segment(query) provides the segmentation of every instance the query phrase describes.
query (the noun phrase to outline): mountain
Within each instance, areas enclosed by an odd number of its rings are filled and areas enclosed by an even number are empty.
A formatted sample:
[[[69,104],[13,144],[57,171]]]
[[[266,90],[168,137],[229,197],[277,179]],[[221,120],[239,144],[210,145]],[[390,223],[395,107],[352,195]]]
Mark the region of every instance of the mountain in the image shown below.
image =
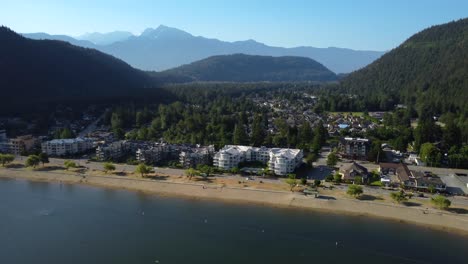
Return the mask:
[[[283,57],[261,56],[255,55],[236,54],[232,55],[222,55],[214,56],[186,65],[155,74],[162,79],[172,76],[172,80],[177,79],[183,81],[212,81],[235,82],[284,81],[333,81],[337,79],[335,74],[321,64],[309,58],[287,56]]]
[[[87,48],[96,48],[97,46],[93,43],[89,41],[85,40],[79,40],[69,36],[65,35],[50,35],[46,33],[41,32],[39,33],[26,33],[20,34],[23,36],[30,39],[41,40],[56,40],[68,42],[76,46],[79,46]]]
[[[124,31],[113,31],[115,32],[103,33],[94,32],[92,33],[87,33],[77,37],[78,40],[86,40],[92,42],[93,44],[100,45],[108,45],[119,41],[123,41],[134,35],[132,33]]]
[[[6,106],[9,102],[15,106],[22,104],[67,100],[69,99],[80,100],[115,97],[131,95],[136,92],[155,85],[155,81],[144,72],[137,70],[120,60],[96,50],[74,46],[66,42],[54,40],[33,40],[19,35],[5,27],[0,27],[0,71],[3,75],[0,79],[0,91],[2,95],[2,106]]]
[[[390,107],[389,102],[399,102],[414,106],[419,110],[423,106],[431,108],[433,113],[438,113],[463,109],[468,110],[468,18],[445,24],[431,27],[412,36],[398,47],[384,55],[379,59],[368,66],[347,76],[341,83],[342,88],[349,93],[364,95],[376,104],[380,104],[386,108]]]
[[[125,61],[134,67],[144,70],[159,71],[169,69],[194,62],[209,57],[217,55],[244,54],[252,55],[275,56],[295,56],[312,58],[322,64],[329,69],[336,73],[348,73],[363,67],[369,64],[385,53],[378,51],[359,51],[348,49],[331,47],[327,48],[301,47],[290,48],[274,47],[270,46],[251,40],[231,42],[227,42],[198,36],[194,36],[182,30],[161,25],[156,29],[148,28],[140,36],[131,36],[124,40],[120,40],[106,45],[101,45],[89,46],[88,42],[85,47],[91,47],[112,55]],[[55,36],[47,36],[47,38],[55,39]],[[80,45],[79,43],[70,41],[73,44]],[[30,37],[26,33],[25,36]]]

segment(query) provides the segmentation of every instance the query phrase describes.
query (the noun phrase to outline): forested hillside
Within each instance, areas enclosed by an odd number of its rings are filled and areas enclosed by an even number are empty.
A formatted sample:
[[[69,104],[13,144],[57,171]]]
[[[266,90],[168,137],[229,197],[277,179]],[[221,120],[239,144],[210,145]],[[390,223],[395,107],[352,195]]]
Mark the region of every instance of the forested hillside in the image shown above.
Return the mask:
[[[321,64],[309,58],[287,56],[283,57],[257,56],[241,54],[214,56],[196,62],[156,74],[160,79],[170,76],[172,80],[179,80],[180,82],[197,81],[216,81],[239,82],[247,82],[270,81],[276,82],[283,81],[333,81],[337,79],[335,74]]]
[[[16,107],[20,105],[27,106],[32,103],[44,103],[70,99],[77,100],[93,100],[97,98],[106,98],[132,95],[136,92],[156,85],[154,79],[150,77],[144,72],[134,69],[124,62],[111,56],[95,50],[74,46],[66,42],[49,40],[34,40],[23,37],[5,27],[0,27],[0,91],[2,95],[2,107]]]
[[[432,27],[414,35],[398,47],[386,54],[370,65],[351,74],[342,80],[341,85],[343,90],[352,94],[363,95],[367,100],[370,108],[388,109],[393,107],[396,102],[413,106],[420,111],[423,107],[432,114],[438,114],[448,112],[463,112],[468,113],[468,60],[468,18],[457,21]]]

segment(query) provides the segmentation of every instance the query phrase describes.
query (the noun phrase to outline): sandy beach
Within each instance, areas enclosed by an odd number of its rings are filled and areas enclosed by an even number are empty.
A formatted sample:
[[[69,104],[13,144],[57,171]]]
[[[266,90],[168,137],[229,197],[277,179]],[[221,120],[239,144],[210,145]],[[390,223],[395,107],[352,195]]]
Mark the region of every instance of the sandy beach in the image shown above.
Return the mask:
[[[468,234],[468,214],[459,214],[435,209],[428,207],[415,207],[371,201],[364,201],[341,197],[337,198],[331,197],[317,198],[287,191],[263,190],[198,183],[178,183],[145,179],[138,179],[119,176],[103,176],[81,175],[58,171],[38,171],[27,169],[16,169],[0,168],[0,177],[7,178],[28,179],[26,180],[58,182],[70,184],[84,184],[109,188],[124,189],[144,192],[167,196],[172,196],[202,199],[215,199],[230,202],[253,203],[277,207],[320,210],[337,213],[343,213],[364,216],[370,216],[422,225],[427,227],[460,233]]]

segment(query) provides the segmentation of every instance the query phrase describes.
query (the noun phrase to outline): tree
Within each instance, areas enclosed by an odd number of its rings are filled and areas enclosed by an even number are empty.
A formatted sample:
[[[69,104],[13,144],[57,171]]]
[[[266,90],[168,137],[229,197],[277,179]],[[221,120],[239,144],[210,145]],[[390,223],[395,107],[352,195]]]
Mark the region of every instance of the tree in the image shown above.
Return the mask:
[[[403,191],[399,191],[401,192],[394,192],[390,193],[391,198],[396,202],[399,204],[408,200],[408,199]]]
[[[356,176],[354,179],[354,184],[361,185],[362,185],[363,181],[363,178],[359,176]]]
[[[444,210],[450,207],[451,203],[451,201],[443,196],[441,195],[437,195],[431,198],[431,203],[439,209]]]
[[[430,193],[434,193],[436,190],[436,189],[433,185],[429,185],[427,189]]]
[[[186,170],[185,173],[188,178],[189,176],[189,180],[191,180],[194,175],[195,177],[198,173],[194,168],[190,168]]]
[[[301,184],[303,185],[307,185],[307,179],[308,178],[304,177],[302,178],[301,179]]]
[[[357,185],[353,184],[348,186],[347,194],[352,196],[356,197],[360,196],[363,192],[363,190],[362,186]]]
[[[266,135],[266,129],[265,129],[263,120],[261,115],[256,115],[254,118],[252,126],[252,130],[251,141],[252,145],[258,147],[262,145],[264,143]]]
[[[311,168],[313,168],[313,162],[316,161],[317,157],[318,156],[314,153],[309,153],[306,157],[306,164]]]
[[[317,188],[318,187],[321,185],[321,181],[317,179],[315,181],[314,179],[314,184]]]
[[[294,174],[288,174],[288,177],[285,182],[290,186],[290,191],[292,192],[294,187],[297,185],[296,175]]]
[[[369,152],[367,156],[368,156],[369,161],[378,162],[383,158],[383,152],[381,148],[381,146],[382,142],[378,140],[375,140],[371,142],[371,146]]]
[[[426,162],[427,165],[432,166],[440,164],[441,158],[440,150],[433,144],[428,142],[425,143],[420,146],[420,156],[422,161]]]
[[[64,128],[61,133],[60,136],[61,139],[66,139],[73,138],[74,136],[73,132],[68,128]]]
[[[229,171],[233,174],[237,174],[241,171],[240,170],[238,167],[234,167]]]
[[[140,164],[136,167],[135,172],[141,174],[141,177],[144,177],[151,172],[151,167],[148,166],[142,163]]]
[[[335,152],[331,152],[327,157],[327,165],[331,167],[333,167],[337,164],[338,160],[338,157]]]
[[[334,175],[330,174],[326,176],[325,179],[326,182],[330,182],[333,181],[334,177]]]
[[[111,172],[115,170],[116,168],[114,164],[108,162],[103,164],[103,168],[106,174],[108,171],[112,171]]]
[[[0,163],[1,163],[3,167],[4,166],[9,163],[13,162],[13,161],[15,158],[15,156],[11,154],[1,154],[0,152]]]
[[[38,156],[43,167],[46,164],[44,163],[49,163],[49,158],[47,154],[48,153],[43,153],[43,152],[38,155]]]
[[[121,115],[115,112],[113,112],[111,118],[111,125],[112,131],[115,135],[116,138],[122,138],[124,135],[123,125],[123,121]]]
[[[197,167],[197,170],[201,173],[206,177],[208,177],[214,172],[214,168],[210,166],[206,165],[202,165],[200,163]]]
[[[334,174],[333,177],[333,181],[336,183],[340,183],[342,179],[342,177],[338,172]]]
[[[38,164],[39,166],[40,160],[39,156],[35,155],[30,155],[26,160],[25,164],[27,167],[31,167],[35,168]]]
[[[236,145],[245,145],[248,140],[247,134],[245,132],[243,124],[240,122],[236,125],[235,126],[233,136],[233,143]]]
[[[64,163],[64,165],[66,169],[67,170],[71,168],[76,168],[77,166],[75,162],[70,160],[65,160]]]
[[[324,126],[322,121],[319,121],[318,125],[314,128],[314,136],[312,146],[314,152],[317,153],[319,152],[321,148],[326,142],[328,135],[328,133]]]
[[[313,132],[309,122],[308,121],[304,121],[301,126],[299,130],[299,138],[298,142],[303,146],[310,146],[313,140]]]

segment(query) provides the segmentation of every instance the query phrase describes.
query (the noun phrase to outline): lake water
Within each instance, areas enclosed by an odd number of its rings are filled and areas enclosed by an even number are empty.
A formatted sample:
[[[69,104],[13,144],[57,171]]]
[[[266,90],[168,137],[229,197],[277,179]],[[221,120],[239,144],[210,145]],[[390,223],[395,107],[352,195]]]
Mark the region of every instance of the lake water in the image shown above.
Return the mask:
[[[104,189],[85,186],[0,179],[0,263],[226,263],[468,263],[468,238],[412,225],[363,217],[357,217],[308,211],[272,208],[255,205],[239,205],[220,202],[167,198],[126,191]]]

